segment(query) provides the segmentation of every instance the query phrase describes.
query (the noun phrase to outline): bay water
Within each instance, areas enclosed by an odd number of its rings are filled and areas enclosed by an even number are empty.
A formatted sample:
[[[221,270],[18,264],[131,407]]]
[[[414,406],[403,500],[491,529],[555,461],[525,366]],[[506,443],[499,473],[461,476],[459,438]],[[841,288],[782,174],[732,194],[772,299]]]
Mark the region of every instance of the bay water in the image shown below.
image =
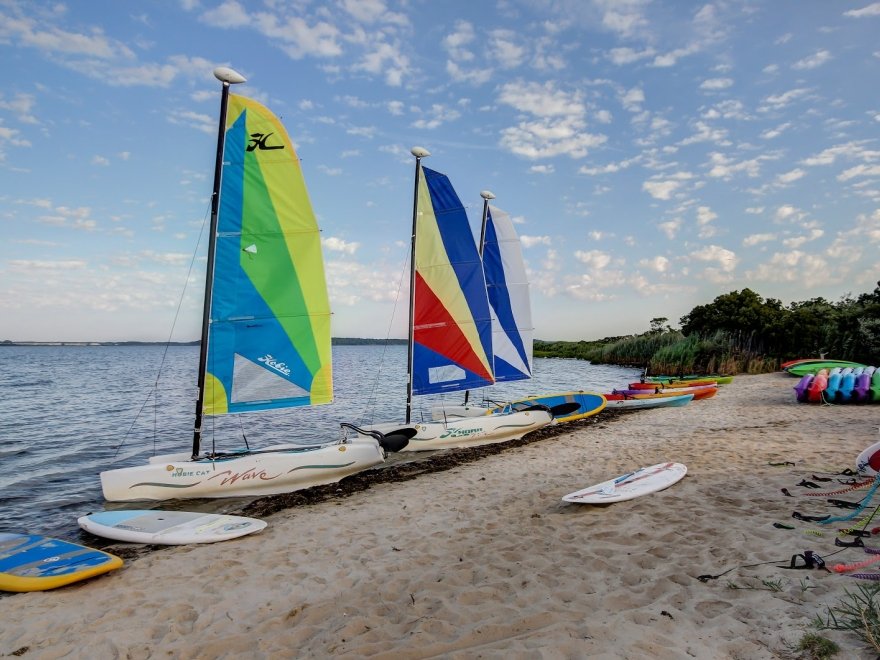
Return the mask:
[[[78,540],[77,516],[106,509],[171,508],[212,512],[232,512],[251,499],[191,500],[157,503],[107,503],[102,497],[98,472],[142,463],[152,454],[190,451],[197,386],[198,346],[0,346],[0,532],[33,533]],[[406,389],[406,346],[374,344],[333,346],[334,403],[329,405],[207,418],[202,448],[239,449],[247,442],[252,449],[285,442],[313,443],[341,438],[340,422],[362,423],[404,420]],[[580,390],[606,393],[640,378],[638,369],[593,364],[577,360],[535,358],[532,379],[499,384],[471,393],[471,400],[507,401],[535,394]],[[431,405],[462,403],[462,393],[416,397],[414,419],[430,419]],[[405,460],[414,454],[399,455],[396,460]]]

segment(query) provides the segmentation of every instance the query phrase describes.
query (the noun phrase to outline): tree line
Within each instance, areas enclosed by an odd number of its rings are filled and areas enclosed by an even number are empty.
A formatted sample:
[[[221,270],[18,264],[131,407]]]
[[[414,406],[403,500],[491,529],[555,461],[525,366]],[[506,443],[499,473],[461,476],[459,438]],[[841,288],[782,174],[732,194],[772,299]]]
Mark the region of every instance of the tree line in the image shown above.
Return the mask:
[[[807,357],[826,357],[880,366],[880,281],[874,291],[854,297],[849,293],[834,303],[820,297],[784,306],[778,299],[763,297],[747,288],[718,296],[712,303],[696,306],[679,320],[680,329],[673,329],[665,317],[651,319],[649,330],[641,334],[590,341],[571,342],[535,340],[534,347],[535,356],[578,358],[593,362],[647,368],[650,373],[760,373],[777,370],[783,361]]]

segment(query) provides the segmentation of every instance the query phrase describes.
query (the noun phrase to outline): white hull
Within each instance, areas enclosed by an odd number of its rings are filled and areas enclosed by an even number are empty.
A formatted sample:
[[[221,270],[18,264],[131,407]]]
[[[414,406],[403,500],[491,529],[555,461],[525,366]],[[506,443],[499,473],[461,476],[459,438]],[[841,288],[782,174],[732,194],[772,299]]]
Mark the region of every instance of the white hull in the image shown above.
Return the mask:
[[[488,415],[491,411],[488,407],[480,405],[475,405],[470,404],[466,405],[433,406],[431,410],[432,420],[437,421],[443,421],[484,416]]]
[[[520,438],[525,434],[543,427],[551,423],[552,417],[548,410],[531,410],[529,411],[462,418],[444,422],[436,421],[410,424],[418,431],[402,451],[420,451],[479,446],[507,441]],[[400,428],[406,425],[399,423],[383,423],[363,427],[363,429],[384,432]]]
[[[215,460],[204,459],[193,462],[188,454],[172,454],[153,457],[148,464],[106,471],[100,474],[104,498],[109,501],[128,501],[259,496],[285,493],[323,484],[331,483],[384,462],[384,452],[374,438],[359,437],[344,443],[311,446],[291,444],[273,446],[232,457]]]
[[[681,394],[683,395],[666,397],[613,400],[608,400],[606,406],[606,410],[621,410],[644,409],[663,407],[679,407],[688,403],[692,400],[693,394]]]

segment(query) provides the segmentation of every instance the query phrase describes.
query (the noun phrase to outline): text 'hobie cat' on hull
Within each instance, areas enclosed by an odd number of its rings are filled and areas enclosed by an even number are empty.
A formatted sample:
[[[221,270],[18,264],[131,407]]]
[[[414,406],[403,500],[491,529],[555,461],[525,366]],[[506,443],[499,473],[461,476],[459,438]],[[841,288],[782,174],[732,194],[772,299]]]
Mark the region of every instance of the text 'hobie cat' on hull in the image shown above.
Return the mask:
[[[107,501],[125,501],[260,496],[284,493],[314,486],[336,482],[343,478],[382,463],[386,455],[373,437],[358,437],[345,442],[328,445],[308,446],[291,444],[274,446],[258,451],[243,452],[241,456],[232,454],[212,459],[192,460],[188,453],[153,456],[147,465],[101,472],[101,482],[104,496]]]

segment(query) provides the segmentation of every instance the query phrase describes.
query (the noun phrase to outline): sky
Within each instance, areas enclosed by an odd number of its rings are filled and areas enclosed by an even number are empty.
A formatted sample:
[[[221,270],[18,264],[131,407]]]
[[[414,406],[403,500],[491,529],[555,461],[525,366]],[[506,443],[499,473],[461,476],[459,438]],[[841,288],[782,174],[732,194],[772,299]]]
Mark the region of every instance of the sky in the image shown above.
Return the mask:
[[[880,240],[880,2],[809,0],[497,0],[428,2],[424,0],[94,0],[71,2],[0,1],[0,341],[186,341],[198,338],[220,91],[213,67],[232,66],[249,80],[233,91],[259,100],[281,117],[297,150],[322,235],[335,337],[405,337],[414,145],[430,150],[424,165],[449,175],[478,235],[484,189],[516,222],[529,274],[535,338],[553,340],[592,339],[647,331],[653,318],[667,318],[673,327],[695,306],[742,287],[787,304],[820,296],[832,301],[873,290],[880,278],[877,251]]]

